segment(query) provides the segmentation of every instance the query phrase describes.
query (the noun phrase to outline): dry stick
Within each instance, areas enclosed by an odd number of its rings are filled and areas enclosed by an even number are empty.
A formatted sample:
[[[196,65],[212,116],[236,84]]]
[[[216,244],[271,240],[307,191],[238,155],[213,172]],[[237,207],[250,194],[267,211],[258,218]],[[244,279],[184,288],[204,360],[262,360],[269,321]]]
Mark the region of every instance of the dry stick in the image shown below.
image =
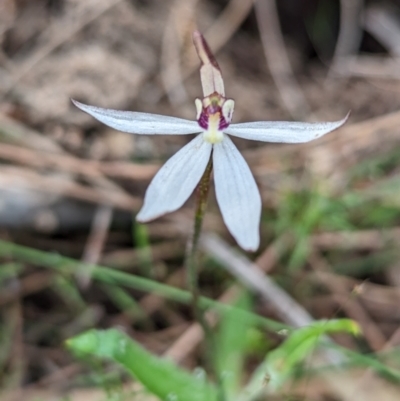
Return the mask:
[[[18,187],[17,183],[22,181],[21,188],[36,191],[40,191],[62,195],[96,204],[101,203],[107,203],[117,208],[131,212],[139,209],[142,203],[141,199],[120,193],[111,191],[107,191],[103,189],[95,189],[76,183],[70,179],[55,177],[46,177],[27,169],[18,168],[10,166],[0,166],[0,187],[8,190],[12,190]]]
[[[18,285],[17,289],[13,288],[2,288],[0,295],[0,307],[1,307],[20,298],[39,292],[48,287],[52,284],[54,280],[54,275],[50,272],[44,272],[38,271],[20,279]]]
[[[104,176],[103,174],[99,175],[89,176],[87,180],[100,189],[96,190],[83,186],[74,182],[70,179],[61,184],[56,180],[48,181],[48,177],[42,177],[27,170],[22,176],[32,174],[36,182],[42,184],[39,190],[51,192],[59,192],[55,188],[62,191],[67,191],[61,193],[66,193],[79,199],[85,200],[96,203],[102,202],[108,204],[131,211],[141,208],[142,200],[134,197],[129,194],[122,188]],[[32,149],[42,150],[46,150],[50,152],[58,152],[61,157],[68,154],[58,144],[46,137],[42,136],[35,131],[25,126],[5,117],[0,114],[0,137],[4,137],[9,141],[20,143]],[[8,177],[0,177],[3,181],[7,181]],[[37,189],[27,185],[31,190]],[[12,184],[9,188],[13,188]]]
[[[81,288],[86,288],[89,286],[91,279],[91,274],[95,266],[99,261],[105,244],[112,219],[113,213],[112,207],[108,205],[100,205],[96,211],[93,219],[90,233],[86,243],[83,255],[82,260],[87,268],[79,272],[77,279]]]
[[[319,277],[323,277],[323,280],[328,280],[336,282],[337,286],[347,290],[348,293],[352,293],[357,296],[362,304],[369,312],[369,314],[381,320],[385,321],[389,319],[397,319],[399,315],[398,305],[400,301],[400,293],[397,288],[391,286],[372,283],[365,280],[361,280],[342,275],[338,275],[334,273],[324,272],[320,271],[309,276],[312,281],[318,281]],[[327,300],[324,295],[322,299]],[[323,300],[321,304],[323,306]]]
[[[193,19],[193,16],[198,0],[175,0],[174,4],[171,9],[165,28],[163,38],[161,56],[161,75],[165,91],[171,104],[175,106],[187,102],[188,98],[187,92],[183,83],[184,79],[182,75],[180,53],[184,36]]]
[[[131,162],[105,162],[88,159],[83,159],[67,154],[61,154],[57,152],[42,151],[30,149],[15,145],[0,143],[0,159],[16,163],[27,165],[34,168],[49,168],[81,175],[88,177],[97,178],[107,175],[111,177],[122,178],[134,180],[150,180],[158,170],[159,166],[154,164],[144,165]]]
[[[390,284],[394,287],[399,291],[400,287],[400,261],[398,260],[391,264],[387,270],[386,275],[387,278]]]
[[[318,279],[333,293],[335,301],[339,303],[340,307],[344,310],[349,317],[359,322],[365,337],[371,348],[376,352],[382,350],[386,342],[386,338],[378,327],[368,314],[356,299],[354,298],[339,284],[322,274],[317,275]],[[326,261],[315,249],[311,255],[309,261],[312,268],[317,272],[330,272],[331,270]]]
[[[234,34],[251,11],[253,4],[253,0],[230,0],[228,4],[223,11],[207,31],[205,35],[214,52],[217,52],[232,36]]]
[[[336,73],[342,76],[348,76],[374,78],[382,80],[387,80],[400,79],[400,63],[398,59],[385,56],[366,56],[362,56],[350,57],[342,59],[341,63],[336,68]],[[388,90],[392,91],[395,90],[392,86],[388,86]]]
[[[204,36],[207,37],[207,41],[215,55],[218,51],[232,36],[245,19],[252,8],[253,0],[231,0],[220,15],[216,19],[211,27],[206,31]],[[187,68],[183,73],[182,76],[169,77],[172,79],[168,84],[169,90],[173,90],[174,87],[181,85],[183,81],[190,77],[195,71],[198,71],[198,58],[194,56],[194,51],[193,56]],[[156,102],[159,98],[155,100]]]
[[[392,243],[400,242],[400,227],[395,227],[393,228],[386,228],[381,230],[375,229],[367,230],[335,232],[323,232],[312,236],[310,240],[313,247],[323,250],[337,249],[352,250],[379,250]]]
[[[133,269],[140,264],[140,251],[137,249],[121,249],[119,250],[109,252],[101,257],[101,264],[122,269]],[[172,258],[176,258],[183,255],[184,251],[183,249],[182,240],[169,240],[154,244],[151,248],[151,258],[153,262],[164,261]]]
[[[355,388],[355,394],[357,394],[359,388],[360,389],[366,389],[368,390],[370,383],[374,381],[373,379],[377,376],[376,375],[372,368],[369,368],[361,378],[359,379],[357,384]],[[398,328],[389,339],[383,347],[381,351],[386,351],[390,349],[399,345],[400,345],[400,328]],[[375,398],[377,399],[383,399],[387,399],[383,397]]]
[[[157,294],[149,293],[142,298],[139,303],[141,307],[146,313],[147,316],[150,316],[163,306],[165,303],[165,298],[158,296]],[[181,282],[182,284],[185,273],[184,269],[179,269],[166,278],[166,280],[163,280],[164,283],[175,287],[182,287]],[[179,285],[176,285],[178,281]]]
[[[0,138],[2,142],[12,143],[20,145],[34,150],[43,151],[63,153],[62,147],[48,137],[43,135],[21,123],[5,116],[4,114],[0,113]]]
[[[191,354],[198,345],[203,339],[203,333],[200,326],[196,323],[194,323],[174,342],[164,354],[164,355],[180,364],[189,354]],[[273,268],[286,243],[286,238],[283,237],[276,240],[265,250],[255,262],[263,272],[267,273]],[[222,303],[234,304],[239,298],[243,291],[241,287],[237,285],[233,285],[218,298],[218,301]],[[208,311],[205,316],[209,325],[214,326],[217,322],[219,317],[218,314],[213,311]],[[209,234],[203,234],[203,236],[207,236]]]
[[[340,27],[338,39],[336,45],[333,59],[328,74],[328,81],[336,74],[336,70],[344,58],[355,55],[360,45],[362,34],[361,23],[361,19],[364,6],[364,0],[340,0]]]
[[[382,351],[386,351],[399,345],[400,345],[400,328],[398,328],[389,339],[384,346],[383,345]],[[371,382],[375,375],[375,373],[372,368],[369,368],[361,378],[358,382],[358,386],[361,388],[364,388]]]
[[[13,299],[13,302],[8,307],[6,312],[5,321],[9,322],[9,324],[13,325],[13,329],[12,340],[9,352],[8,371],[9,371],[5,385],[9,389],[18,389],[22,387],[24,379],[26,367],[24,361],[24,345],[23,330],[24,326],[23,319],[22,306],[19,297]],[[12,286],[19,287],[19,280],[15,277],[11,283]]]
[[[384,346],[383,345],[382,351],[386,351],[390,349],[400,345],[400,328],[398,328],[391,336]],[[398,290],[400,287],[400,281],[398,277],[399,265],[397,263],[388,270],[390,275],[395,274],[394,281],[394,285]],[[365,387],[363,386],[370,381],[375,374],[371,368],[363,376],[359,382],[359,386]],[[400,229],[395,227],[396,235],[393,239],[397,244],[400,243]],[[391,273],[392,270],[392,274]]]
[[[265,300],[271,303],[282,320],[295,327],[299,327],[311,324],[314,320],[309,313],[283,290],[279,287],[252,262],[236,250],[227,245],[222,239],[213,234],[209,234],[202,238],[201,244],[204,251],[211,256],[216,259],[219,263],[248,287],[260,294]]]
[[[284,105],[291,115],[295,118],[302,118],[310,113],[310,108],[308,102],[294,76],[286,50],[284,41],[279,24],[279,19],[275,0],[254,0],[256,15],[264,51],[265,56],[273,79],[281,96]]]
[[[237,251],[233,249],[222,240],[216,236],[210,234],[202,238],[202,247],[209,255],[214,257],[224,267],[238,278],[247,286],[257,292],[274,307],[277,313],[287,322],[297,327],[302,326],[306,326],[314,321],[307,311],[265,275],[258,270],[257,266]],[[320,373],[323,378],[340,399],[348,401],[353,401],[356,394],[358,399],[365,401],[374,401],[377,399],[383,399],[393,401],[398,400],[398,394],[385,394],[386,398],[377,398],[377,395],[359,388],[355,384],[353,379],[345,376],[336,376],[333,371],[325,374],[322,370]],[[342,354],[333,349],[325,349],[317,354],[314,359],[315,363],[319,364],[328,362],[337,365],[345,360]],[[244,394],[240,400],[249,400],[248,395]],[[260,391],[264,390],[260,387]]]
[[[123,0],[110,0],[104,1],[93,0],[89,5],[85,2],[82,2],[83,6],[76,7],[80,12],[79,7],[86,8],[83,14],[68,15],[61,20],[57,20],[50,24],[41,34],[37,39],[40,44],[39,51],[36,51],[33,56],[27,59],[10,77],[7,85],[3,88],[3,96],[6,96],[16,85],[20,80],[50,54],[61,45],[67,41],[87,25],[95,20]]]
[[[175,361],[176,363],[180,363],[194,351],[204,338],[204,332],[199,323],[192,323],[185,331],[165,352],[163,356]],[[222,296],[218,298],[218,302],[230,304],[236,299],[238,298],[242,291],[237,285],[227,290]],[[212,311],[207,311],[204,316],[209,326],[214,327],[218,320],[218,314]]]
[[[400,57],[400,26],[399,21],[393,9],[384,5],[382,6],[372,6],[367,8],[364,20],[364,28],[370,33],[388,49],[391,54],[396,57]]]

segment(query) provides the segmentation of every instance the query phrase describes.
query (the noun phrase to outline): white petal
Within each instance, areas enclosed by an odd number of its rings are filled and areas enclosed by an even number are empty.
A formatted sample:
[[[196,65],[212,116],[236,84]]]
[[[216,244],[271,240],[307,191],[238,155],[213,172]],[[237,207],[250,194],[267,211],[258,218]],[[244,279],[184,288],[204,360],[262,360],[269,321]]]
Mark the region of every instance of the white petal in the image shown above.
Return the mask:
[[[344,124],[348,118],[349,114],[344,119],[334,122],[318,122],[314,123],[296,122],[273,121],[253,122],[235,124],[231,124],[224,132],[231,135],[246,139],[269,142],[284,143],[304,143],[318,138],[338,128]]]
[[[261,198],[254,178],[246,162],[229,137],[225,134],[224,141],[214,145],[213,158],[215,187],[217,200],[225,223],[238,244],[245,250],[254,251],[259,247],[259,228],[261,213]]]
[[[136,217],[137,221],[144,222],[149,221],[166,213],[174,211],[181,207],[189,197],[200,180],[203,174],[209,160],[212,148],[211,144],[204,141],[202,135],[198,135],[165,163],[157,173],[147,189],[144,201],[144,205]]]
[[[178,135],[198,133],[202,131],[197,122],[173,117],[146,113],[108,109],[87,105],[83,104],[72,99],[72,102],[79,108],[106,125],[117,130],[128,133],[152,135],[157,134]]]

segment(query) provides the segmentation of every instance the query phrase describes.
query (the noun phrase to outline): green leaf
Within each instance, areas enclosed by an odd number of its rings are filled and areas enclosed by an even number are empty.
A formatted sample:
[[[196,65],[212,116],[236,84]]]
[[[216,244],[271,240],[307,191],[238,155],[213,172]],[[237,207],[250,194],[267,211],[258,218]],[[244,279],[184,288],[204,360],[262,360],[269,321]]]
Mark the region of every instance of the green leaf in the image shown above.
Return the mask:
[[[314,351],[322,337],[327,334],[337,332],[347,332],[354,335],[360,334],[360,329],[356,322],[350,319],[334,319],[332,320],[324,320],[318,321],[309,326],[297,329],[288,335],[287,339],[278,347],[273,351],[268,354],[266,360],[259,367],[253,375],[249,385],[246,390],[246,394],[256,393],[267,384],[269,389],[275,390],[281,387],[286,381],[292,377],[295,370],[299,364],[304,361],[306,357]]]
[[[201,381],[189,373],[179,368],[172,362],[153,355],[142,347],[136,342],[125,334],[115,329],[108,330],[91,330],[67,340],[67,346],[78,355],[83,357],[91,355],[116,362],[120,364],[148,389],[152,393],[160,398],[167,401],[173,400],[180,401],[217,401],[217,392],[214,386],[207,382]]]
[[[324,334],[343,331],[356,335],[360,333],[359,326],[353,320],[347,319],[337,319],[333,320],[316,322],[312,325],[295,330],[277,349],[268,354],[266,362],[267,372],[272,387],[280,387],[292,374],[297,365],[301,362],[311,353],[315,350],[318,342]]]

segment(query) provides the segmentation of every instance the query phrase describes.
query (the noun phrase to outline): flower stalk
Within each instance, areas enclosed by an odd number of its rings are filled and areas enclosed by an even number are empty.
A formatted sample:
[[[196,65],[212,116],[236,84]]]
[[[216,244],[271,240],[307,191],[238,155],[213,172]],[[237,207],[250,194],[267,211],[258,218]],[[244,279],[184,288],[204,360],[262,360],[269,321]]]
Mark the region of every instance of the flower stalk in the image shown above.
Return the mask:
[[[211,156],[203,175],[197,187],[196,206],[194,220],[193,232],[190,240],[188,246],[185,264],[189,289],[192,295],[192,308],[193,314],[197,322],[202,327],[207,345],[207,351],[209,363],[209,367],[218,379],[218,373],[215,368],[216,364],[214,359],[215,351],[215,342],[213,334],[200,306],[199,273],[199,256],[198,251],[200,238],[207,205],[210,185],[213,162]]]
[[[199,297],[198,282],[198,270],[197,263],[198,259],[197,254],[199,241],[201,233],[204,217],[206,210],[212,170],[212,159],[211,156],[197,188],[196,207],[194,219],[194,227],[191,239],[189,243],[186,262],[189,286],[193,295],[193,305],[197,305]]]

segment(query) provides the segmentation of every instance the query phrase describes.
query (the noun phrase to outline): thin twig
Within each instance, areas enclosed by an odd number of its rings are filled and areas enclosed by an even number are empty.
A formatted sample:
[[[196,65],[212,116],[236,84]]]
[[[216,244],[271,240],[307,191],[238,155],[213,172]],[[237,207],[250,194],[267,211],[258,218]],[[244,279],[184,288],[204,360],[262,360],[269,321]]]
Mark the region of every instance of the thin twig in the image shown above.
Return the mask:
[[[203,249],[221,263],[221,265],[232,273],[238,278],[247,286],[258,293],[273,306],[277,313],[283,317],[285,321],[293,324],[297,327],[306,326],[312,323],[313,319],[307,311],[266,276],[260,272],[252,262],[228,245],[218,237],[211,235],[202,238],[202,245]],[[320,375],[339,398],[348,401],[354,400],[355,393],[361,399],[371,401],[377,399],[376,394],[372,395],[367,391],[360,390],[352,378],[341,376],[337,377],[333,372],[329,371],[326,373],[321,370]],[[317,366],[328,362],[336,366],[346,360],[343,354],[336,350],[330,348],[321,350],[313,356],[313,363]],[[243,395],[239,400],[249,400],[250,395],[245,388]],[[261,391],[268,389],[257,386],[258,390],[254,396],[259,395]],[[388,393],[387,399],[393,401],[397,399]],[[329,341],[328,338],[323,337],[324,341]]]
[[[198,345],[202,341],[204,336],[201,328],[197,323],[193,323],[167,350],[164,355],[178,363],[183,361]],[[278,238],[265,250],[255,262],[261,270],[267,273],[273,268],[278,258],[286,244],[285,238]],[[230,304],[234,304],[239,298],[243,291],[241,287],[237,285],[232,285],[218,298],[218,302]],[[219,316],[215,311],[208,311],[205,316],[209,325],[212,327],[217,323]],[[206,232],[203,236],[207,236]]]
[[[87,288],[91,280],[91,273],[93,269],[93,266],[99,262],[105,243],[112,219],[113,211],[112,207],[108,205],[100,205],[97,209],[93,219],[91,230],[84,249],[82,260],[86,266],[90,266],[90,267],[81,271],[77,278],[79,285],[83,288]]]
[[[388,49],[391,54],[396,57],[400,57],[400,22],[398,18],[396,18],[396,14],[393,9],[392,9],[386,5],[381,5],[379,6],[372,6],[367,8],[364,20],[364,28],[370,33]]]
[[[211,27],[206,31],[204,36],[207,37],[207,41],[212,49],[214,54],[216,54],[234,34],[240,25],[246,18],[252,8],[253,0],[234,0],[229,2],[224,10],[215,20]],[[182,76],[173,77],[172,81],[169,82],[167,88],[171,91],[177,84],[178,86],[196,71],[198,71],[198,58],[194,56],[194,51],[193,54],[193,58],[189,62],[186,70],[182,72]],[[155,98],[155,102],[157,102],[163,94],[162,92],[159,98]]]
[[[176,106],[188,100],[187,92],[183,83],[184,79],[181,68],[181,61],[180,52],[183,40],[182,39],[186,31],[187,27],[191,24],[196,5],[199,0],[176,0],[172,8],[168,20],[166,24],[163,39],[161,57],[161,76],[163,81],[164,89],[171,103]]]
[[[351,293],[347,292],[341,285],[330,278],[321,274],[316,274],[322,284],[326,286],[332,293],[336,302],[338,302],[340,306],[347,314],[351,318],[359,322],[366,339],[373,350],[378,351],[382,350],[387,340],[379,328],[363,308],[356,298],[353,298]],[[332,269],[330,269],[326,260],[321,257],[318,252],[314,250],[309,260],[311,265],[316,272],[328,272]]]
[[[279,24],[279,19],[275,0],[254,0],[256,15],[264,52],[271,75],[278,89],[285,107],[294,118],[301,118],[310,113],[310,108],[301,88],[295,79],[285,47],[284,41]]]
[[[142,200],[138,198],[129,195],[98,188],[94,189],[77,183],[68,178],[57,176],[43,176],[33,171],[26,169],[10,166],[0,166],[0,188],[11,191],[15,190],[19,188],[56,194],[66,196],[96,204],[101,203],[107,203],[119,209],[128,211],[137,210],[141,207]]]
[[[222,12],[207,31],[205,35],[215,52],[219,49],[223,47],[237,30],[251,11],[253,4],[253,0],[230,0],[229,2]]]
[[[159,166],[155,164],[150,164],[146,165],[130,162],[108,162],[86,159],[82,159],[69,154],[64,154],[47,150],[40,151],[19,146],[4,143],[0,143],[0,159],[29,166],[33,168],[48,168],[54,170],[58,170],[88,177],[97,178],[101,177],[105,175],[114,178],[122,178],[132,180],[142,180],[147,181],[151,179],[158,170]]]
[[[201,244],[203,249],[226,268],[243,283],[248,287],[260,294],[264,299],[273,305],[276,312],[285,322],[296,327],[301,327],[312,323],[313,319],[307,311],[263,273],[256,265],[236,250],[227,245],[222,239],[211,233],[206,236],[202,237]]]
[[[392,228],[388,228],[380,230],[376,229],[367,230],[349,231],[323,232],[316,234],[311,238],[311,244],[316,247],[322,250],[336,249],[353,250],[372,250],[377,251],[393,243],[395,244],[400,242],[400,227],[396,227]]]
[[[340,0],[340,29],[331,66],[328,73],[328,79],[332,77],[336,72],[336,70],[341,63],[343,59],[347,58],[356,54],[360,44],[362,36],[361,19],[364,6],[364,0]]]
[[[40,44],[34,55],[26,59],[11,75],[6,86],[2,88],[4,97],[17,85],[19,81],[44,59],[61,45],[68,41],[74,35],[90,23],[94,21],[110,9],[123,0],[111,0],[101,1],[95,0],[89,3],[84,2],[78,6],[71,12],[66,14],[61,20],[57,20],[50,24],[41,34],[37,40]],[[16,58],[18,58],[18,53]]]

